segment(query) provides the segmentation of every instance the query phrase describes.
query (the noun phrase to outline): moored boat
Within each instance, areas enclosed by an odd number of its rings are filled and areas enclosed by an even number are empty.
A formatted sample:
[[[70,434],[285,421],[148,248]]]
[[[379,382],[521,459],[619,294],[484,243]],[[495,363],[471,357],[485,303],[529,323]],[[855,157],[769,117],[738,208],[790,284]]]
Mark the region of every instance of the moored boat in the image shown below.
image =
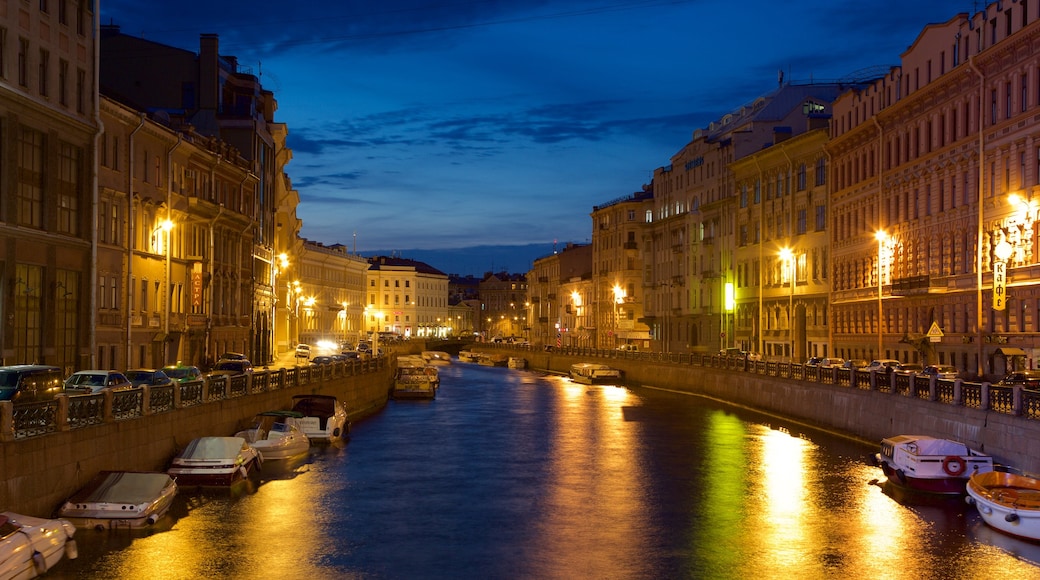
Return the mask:
[[[603,364],[595,363],[577,363],[570,366],[569,377],[576,382],[587,384],[614,384],[619,382],[623,379],[623,374],[621,370]]]
[[[172,461],[167,473],[174,478],[179,486],[228,487],[247,478],[253,470],[258,469],[262,460],[258,451],[252,447],[241,437],[220,437],[208,436],[198,438],[189,443]]]
[[[459,352],[458,358],[462,362],[478,362],[480,357],[480,353],[473,351],[463,350]]]
[[[4,511],[0,516],[0,579],[28,579],[42,575],[59,563],[63,557],[74,559],[78,557],[78,551],[73,537],[76,529],[72,523],[63,519],[45,519]]]
[[[425,360],[426,364],[441,366],[444,366],[452,364],[450,353],[439,351],[423,351],[421,356]]]
[[[292,411],[298,412],[303,416],[296,421],[297,425],[304,433],[312,443],[328,443],[344,438],[349,435],[350,425],[345,407],[334,395],[305,394],[292,396]]]
[[[1002,471],[979,472],[970,477],[966,487],[967,494],[966,501],[975,507],[986,524],[1004,533],[1031,540],[1040,540],[1040,480],[1022,475]]]
[[[391,396],[395,399],[434,399],[439,385],[439,375],[435,366],[424,366],[422,367],[399,367],[395,375]]]
[[[992,457],[975,450],[960,442],[920,435],[899,435],[882,440],[880,452],[875,455],[876,462],[882,469],[888,479],[895,484],[917,491],[942,494],[963,494],[969,477],[973,474],[993,471]]]
[[[100,530],[120,527],[141,528],[153,525],[167,513],[177,492],[177,484],[167,473],[148,472],[102,471],[68,499],[59,510],[59,515],[80,528],[92,528]]]
[[[503,354],[493,353],[481,353],[477,361],[479,365],[486,366],[506,367],[508,363],[508,356]]]
[[[507,364],[508,368],[515,369],[527,369],[527,362],[525,358],[519,357],[509,357]]]
[[[297,421],[303,417],[302,413],[295,411],[275,410],[261,413],[256,416],[251,427],[238,432],[235,436],[243,438],[249,445],[258,451],[264,461],[293,459],[308,453],[310,446],[309,437],[297,426]]]

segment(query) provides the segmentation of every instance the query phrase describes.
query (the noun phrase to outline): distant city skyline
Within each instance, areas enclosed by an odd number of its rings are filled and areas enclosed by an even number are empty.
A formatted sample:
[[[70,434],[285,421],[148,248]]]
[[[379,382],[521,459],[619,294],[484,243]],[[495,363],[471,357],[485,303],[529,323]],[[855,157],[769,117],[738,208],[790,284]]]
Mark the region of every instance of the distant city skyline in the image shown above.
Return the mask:
[[[474,246],[518,246],[589,241],[591,207],[640,190],[689,140],[694,130],[776,88],[780,71],[788,82],[842,79],[870,66],[894,64],[927,24],[947,21],[959,11],[973,12],[975,3],[932,0],[911,3],[883,0],[876,2],[740,3],[743,19],[734,18],[734,5],[720,0],[563,0],[448,4],[418,0],[400,0],[391,7],[362,2],[307,2],[289,7],[270,1],[213,3],[184,0],[174,12],[162,4],[115,0],[102,4],[101,22],[120,26],[123,32],[197,53],[200,33],[218,33],[221,54],[237,57],[240,67],[251,70],[280,103],[275,119],[287,125],[294,158],[285,169],[300,197],[301,236],[326,244],[351,244],[356,231],[358,253],[369,256],[377,248],[459,249]]]

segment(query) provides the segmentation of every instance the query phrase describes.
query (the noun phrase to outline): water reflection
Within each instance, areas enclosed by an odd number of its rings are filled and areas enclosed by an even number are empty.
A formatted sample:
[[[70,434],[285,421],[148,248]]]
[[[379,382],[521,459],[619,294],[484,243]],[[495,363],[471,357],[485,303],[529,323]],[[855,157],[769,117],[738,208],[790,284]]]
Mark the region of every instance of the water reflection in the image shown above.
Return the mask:
[[[66,578],[540,578],[892,578],[958,578],[1027,577],[1040,575],[1040,546],[992,533],[962,501],[936,503],[901,496],[888,488],[879,469],[862,460],[874,447],[705,399],[647,388],[578,385],[565,378],[507,369],[458,364],[441,369],[442,388],[435,401],[393,401],[378,415],[355,424],[347,446],[315,448],[305,463],[278,470],[267,463],[259,480],[242,493],[182,494],[173,505],[171,529],[149,535],[77,534],[81,559],[60,565],[47,577]]]

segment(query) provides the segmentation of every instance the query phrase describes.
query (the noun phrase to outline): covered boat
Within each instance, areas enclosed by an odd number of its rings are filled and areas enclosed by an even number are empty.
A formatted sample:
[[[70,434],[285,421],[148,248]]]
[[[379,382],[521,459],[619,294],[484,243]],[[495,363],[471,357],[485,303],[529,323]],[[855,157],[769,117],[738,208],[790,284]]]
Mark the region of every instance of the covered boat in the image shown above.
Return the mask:
[[[966,487],[967,494],[966,501],[975,507],[987,525],[1007,534],[1032,540],[1040,540],[1040,480],[1031,477],[1000,471],[991,471],[975,474],[970,477]]]
[[[423,351],[421,356],[425,360],[426,364],[441,366],[444,366],[452,364],[450,353],[439,351]]]
[[[494,366],[503,367],[507,366],[508,360],[508,356],[504,354],[494,353],[481,353],[477,361],[479,365],[488,366]]]
[[[333,395],[306,394],[292,396],[292,410],[303,415],[296,422],[298,426],[312,443],[329,443],[344,438],[349,434],[350,424],[344,405]]]
[[[569,374],[570,378],[576,382],[587,384],[614,384],[620,382],[624,375],[620,369],[613,368],[603,364],[593,363],[576,363],[571,366]]]
[[[173,459],[167,472],[181,486],[229,487],[247,478],[253,470],[258,469],[262,460],[258,451],[249,445],[243,437],[216,437],[209,436],[197,438],[190,443]]]
[[[507,367],[513,369],[527,369],[527,362],[525,358],[519,357],[509,357],[508,360]]]
[[[308,453],[310,445],[309,437],[298,427],[298,421],[303,418],[303,414],[296,411],[275,410],[261,413],[256,416],[251,428],[237,432],[235,437],[242,437],[251,446],[258,451],[264,461],[292,459]]]
[[[391,394],[394,399],[434,399],[439,385],[439,378],[437,368],[429,365],[421,367],[401,367],[397,369]]]
[[[458,357],[461,362],[478,362],[480,357],[480,353],[474,351],[464,350],[460,350]]]
[[[874,456],[877,463],[891,482],[917,491],[944,494],[963,494],[968,478],[975,473],[985,473],[993,470],[992,457],[970,448],[961,442],[918,435],[899,435],[882,440],[880,452]]]
[[[93,528],[99,530],[118,527],[139,528],[153,525],[167,513],[177,492],[177,484],[168,474],[159,472],[138,472],[102,471],[66,501],[59,511],[59,515],[81,528]]]
[[[79,555],[74,538],[75,526],[65,519],[46,519],[23,515],[12,512],[2,512],[0,516],[0,579],[28,579],[42,575],[59,563],[63,557],[74,559]]]

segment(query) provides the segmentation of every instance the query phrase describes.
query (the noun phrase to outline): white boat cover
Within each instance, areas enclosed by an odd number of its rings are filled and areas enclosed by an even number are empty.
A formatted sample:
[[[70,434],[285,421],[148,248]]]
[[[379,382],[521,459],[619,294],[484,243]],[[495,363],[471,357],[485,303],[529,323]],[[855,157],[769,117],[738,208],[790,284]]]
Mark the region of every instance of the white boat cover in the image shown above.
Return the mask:
[[[152,501],[161,495],[163,490],[170,484],[171,480],[170,476],[164,473],[134,472],[102,472],[68,500],[73,503],[96,503],[140,504]]]
[[[244,437],[202,437],[193,440],[180,456],[184,459],[195,460],[223,460],[237,458],[245,444]]]

